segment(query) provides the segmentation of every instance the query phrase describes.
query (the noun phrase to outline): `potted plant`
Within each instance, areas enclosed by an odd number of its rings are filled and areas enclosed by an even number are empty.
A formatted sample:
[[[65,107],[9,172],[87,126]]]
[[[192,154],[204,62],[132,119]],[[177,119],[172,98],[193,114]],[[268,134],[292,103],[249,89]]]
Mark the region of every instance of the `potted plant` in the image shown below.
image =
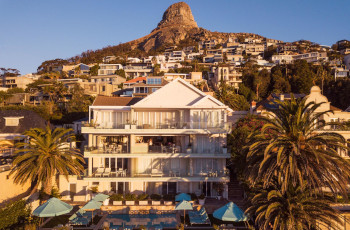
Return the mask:
[[[218,182],[213,184],[213,188],[216,190],[218,199],[220,200],[223,192],[224,190],[224,184],[222,182]]]
[[[98,186],[94,186],[90,188],[90,192],[92,193],[92,198],[96,197],[95,196],[98,192]]]
[[[174,200],[175,200],[175,196],[171,194],[167,194],[163,196],[164,204],[165,205],[172,205]]]
[[[129,194],[125,194],[125,204],[128,205],[135,205],[136,196],[137,195],[133,194],[127,193]]]
[[[148,194],[141,194],[140,195],[139,194],[137,198],[139,205],[148,205]]]
[[[204,205],[205,203],[205,196],[203,193],[198,197],[199,205]]]
[[[186,153],[190,154],[191,152],[192,154],[192,145],[193,144],[189,143],[186,149]]]
[[[223,154],[227,154],[227,146],[225,145],[224,144],[222,148]]]
[[[137,127],[137,120],[133,120],[133,122],[131,124],[131,129],[136,129]]]
[[[160,205],[161,201],[160,203],[161,197],[161,195],[157,194],[152,194],[150,197],[152,201],[152,205]]]
[[[122,194],[114,194],[110,196],[110,200],[113,202],[113,205],[122,205],[122,203],[124,199]]]
[[[126,129],[131,129],[131,124],[129,120],[130,119],[127,119],[125,125],[124,124],[125,128]]]

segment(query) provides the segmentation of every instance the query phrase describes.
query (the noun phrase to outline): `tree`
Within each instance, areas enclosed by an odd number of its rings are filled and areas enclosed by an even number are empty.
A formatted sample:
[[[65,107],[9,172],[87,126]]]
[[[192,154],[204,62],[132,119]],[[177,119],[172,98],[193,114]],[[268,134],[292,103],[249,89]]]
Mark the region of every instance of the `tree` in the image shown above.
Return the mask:
[[[258,118],[266,122],[261,131],[250,136],[250,140],[247,146],[248,150],[247,160],[249,167],[248,174],[248,178],[251,183],[262,181],[265,188],[268,187],[276,176],[281,186],[281,192],[285,193],[290,185],[306,187],[313,191],[323,192],[322,187],[328,188],[335,193],[339,192],[345,197],[347,197],[347,186],[350,175],[350,163],[344,159],[338,154],[337,150],[350,150],[346,145],[346,141],[340,134],[331,132],[317,132],[317,130],[324,129],[328,124],[321,118],[332,111],[316,112],[322,103],[316,104],[313,102],[306,103],[306,99],[295,99],[293,94],[291,100],[280,101],[276,99],[273,105],[268,110],[272,116]]]
[[[120,76],[124,78],[126,78],[126,75],[124,70],[123,69],[119,69],[117,70],[116,70],[115,74]]]
[[[249,108],[249,104],[246,100],[244,96],[235,93],[233,88],[227,85],[225,81],[222,80],[217,91],[215,93],[216,98],[223,103],[228,106],[232,109],[238,111],[244,110],[248,110]]]
[[[261,230],[269,229],[276,230],[293,230],[316,229],[320,229],[319,226],[331,226],[335,229],[340,229],[335,223],[342,224],[339,213],[330,206],[334,200],[331,196],[325,194],[317,196],[309,196],[314,193],[300,186],[294,187],[291,183],[285,193],[281,192],[278,186],[273,184],[267,189],[259,188],[258,192],[252,198],[251,205],[246,211],[252,216],[256,216],[255,222]]]
[[[79,112],[88,112],[89,105],[91,105],[93,101],[93,97],[88,95],[85,95],[84,93],[84,89],[77,84],[70,90],[70,95],[71,93],[72,97],[67,104],[67,111],[68,113]]]
[[[98,74],[99,64],[95,65],[90,68],[90,75],[93,76],[97,76]]]
[[[16,156],[13,162],[13,166],[10,175],[14,174],[14,182],[18,184],[24,184],[29,181],[34,184],[32,191],[33,194],[40,184],[46,194],[51,194],[53,183],[53,177],[57,174],[64,175],[68,180],[68,175],[72,174],[80,176],[84,169],[83,164],[84,160],[79,150],[74,148],[69,147],[69,143],[75,140],[75,136],[71,129],[56,128],[52,129],[48,126],[46,129],[34,128],[22,133],[31,140],[28,142],[18,142],[16,145]]]

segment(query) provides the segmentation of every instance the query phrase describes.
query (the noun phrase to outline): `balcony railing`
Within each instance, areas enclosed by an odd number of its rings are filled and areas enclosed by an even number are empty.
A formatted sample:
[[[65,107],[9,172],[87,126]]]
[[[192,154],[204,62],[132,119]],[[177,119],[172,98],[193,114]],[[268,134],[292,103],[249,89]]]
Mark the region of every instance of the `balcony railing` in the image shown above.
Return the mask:
[[[225,177],[229,176],[229,170],[226,169],[222,170],[203,170],[199,172],[192,172],[192,173],[187,170],[171,169],[172,170],[150,169],[146,170],[143,172],[138,172],[133,170],[123,169],[100,168],[95,169],[90,177],[106,177],[110,178],[121,177],[152,177],[150,178],[157,177],[199,177],[206,178]]]
[[[226,148],[224,148],[214,149],[213,151],[209,150],[203,151],[197,151],[193,149],[195,148],[183,148],[180,146],[148,146],[148,151],[146,152],[140,151],[139,153],[136,149],[135,153],[140,154],[138,153],[149,154],[162,154],[166,153],[189,154],[199,154],[197,155],[204,154],[229,154]],[[125,146],[124,145],[121,149],[115,148],[110,148],[106,149],[102,147],[93,147],[85,146],[84,151],[93,154],[131,154],[127,147]]]
[[[82,122],[84,123],[82,123],[84,127],[92,127],[98,129],[224,129],[230,131],[232,127],[232,123],[230,122],[215,123],[201,122],[173,122],[155,123],[138,125],[124,124],[120,124],[111,122],[99,123],[93,124],[95,123]]]

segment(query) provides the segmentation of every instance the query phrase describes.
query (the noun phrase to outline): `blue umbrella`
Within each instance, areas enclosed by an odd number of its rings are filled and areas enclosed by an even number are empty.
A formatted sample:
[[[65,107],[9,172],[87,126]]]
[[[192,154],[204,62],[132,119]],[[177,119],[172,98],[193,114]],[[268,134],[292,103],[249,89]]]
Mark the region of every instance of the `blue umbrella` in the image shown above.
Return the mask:
[[[108,197],[109,199],[109,195],[106,195],[102,193],[100,193],[96,195],[93,199],[93,200],[101,202],[104,202]]]
[[[175,201],[183,201],[183,200],[187,201],[191,201],[191,197],[190,195],[185,193],[181,193],[181,194],[175,196]]]
[[[91,210],[92,212],[92,222],[93,220],[93,210],[100,209],[100,208],[102,205],[102,203],[93,199],[91,200],[80,209],[79,211],[82,210],[82,211],[87,210]]]
[[[189,201],[183,200],[181,202],[176,205],[175,210],[184,210],[184,227],[185,225],[185,210],[193,210],[192,202],[191,204]]]
[[[40,217],[50,217],[57,216],[69,213],[73,208],[72,206],[58,199],[53,197],[48,200],[43,204],[38,207],[34,210],[33,215]]]
[[[229,203],[228,203],[224,206],[214,211],[213,215],[214,217],[223,221],[231,221],[235,222],[246,221],[248,220],[248,218],[244,213],[237,205],[232,202],[231,202]]]

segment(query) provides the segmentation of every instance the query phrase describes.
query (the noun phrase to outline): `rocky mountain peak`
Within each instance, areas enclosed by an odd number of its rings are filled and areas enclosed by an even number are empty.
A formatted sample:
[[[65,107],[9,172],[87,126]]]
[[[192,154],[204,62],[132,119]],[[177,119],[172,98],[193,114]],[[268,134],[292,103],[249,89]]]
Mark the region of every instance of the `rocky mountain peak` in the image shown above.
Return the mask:
[[[172,4],[164,13],[162,19],[155,30],[160,29],[167,27],[176,26],[182,26],[198,28],[196,21],[195,21],[190,8],[189,5],[184,2],[177,2],[179,3]]]

